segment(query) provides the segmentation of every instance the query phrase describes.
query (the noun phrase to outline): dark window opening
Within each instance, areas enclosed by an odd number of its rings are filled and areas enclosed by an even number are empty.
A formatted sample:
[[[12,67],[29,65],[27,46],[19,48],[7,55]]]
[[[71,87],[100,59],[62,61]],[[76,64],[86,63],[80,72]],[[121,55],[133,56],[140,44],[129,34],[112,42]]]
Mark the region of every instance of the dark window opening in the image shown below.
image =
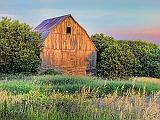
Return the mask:
[[[86,74],[89,74],[90,72],[90,70],[86,70]]]
[[[71,34],[71,27],[67,27],[66,33],[69,34]]]

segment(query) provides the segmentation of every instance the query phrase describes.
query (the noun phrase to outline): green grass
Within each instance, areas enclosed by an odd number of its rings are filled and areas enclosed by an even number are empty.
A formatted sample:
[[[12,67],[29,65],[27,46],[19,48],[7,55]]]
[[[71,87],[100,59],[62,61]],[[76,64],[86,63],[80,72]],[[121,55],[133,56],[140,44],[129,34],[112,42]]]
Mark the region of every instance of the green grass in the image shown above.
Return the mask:
[[[39,84],[40,84],[42,92],[44,90],[46,86],[50,86],[51,91],[56,91],[64,93],[66,92],[70,93],[74,93],[81,90],[84,86],[87,89],[93,90],[97,89],[98,92],[100,96],[103,96],[108,94],[113,93],[116,91],[120,94],[122,94],[128,91],[128,90],[132,90],[132,89],[138,92],[142,92],[141,93],[145,92],[147,94],[151,94],[160,91],[160,86],[153,83],[148,83],[138,82],[134,83],[128,80],[122,81],[115,81],[117,80],[108,81],[96,78],[88,77],[83,77],[65,76],[61,76],[57,75],[59,76],[45,76],[48,78],[42,79],[41,79]]]
[[[133,81],[125,80],[120,81],[116,80],[109,81],[94,77],[78,77],[74,76],[54,75],[25,76],[23,75],[2,75],[0,78],[0,120],[57,120],[123,120],[123,119],[127,120],[140,119],[138,120],[149,119],[153,119],[155,116],[158,117],[160,111],[159,110],[158,105],[151,107],[151,103],[155,105],[159,99],[158,93],[156,97],[156,92],[160,91],[160,86],[154,83],[150,82],[149,83],[145,82],[136,81],[135,84]],[[153,95],[155,99],[151,99],[147,105],[146,100]],[[149,107],[152,112],[148,111],[142,112]],[[132,92],[136,92],[133,95]],[[151,113],[156,112],[153,114]]]
[[[18,101],[8,101],[0,102],[0,120],[96,120],[114,120],[113,117],[112,113],[106,108],[99,108],[89,100],[82,100],[77,98],[72,95],[66,95],[58,96],[56,95],[58,94],[53,95],[52,94],[53,98],[48,96],[49,97],[40,95],[42,94],[34,93],[35,92],[28,94],[27,97],[24,97]],[[55,100],[54,96],[57,96]]]
[[[2,82],[1,80],[0,84],[0,88],[1,90],[5,90],[12,93],[13,94],[23,94],[30,93],[28,92],[37,88],[30,82],[29,81],[25,82],[27,81],[19,81],[15,80],[13,81],[4,81]]]
[[[24,75],[17,76],[17,80],[16,77],[16,75],[4,75],[0,77],[0,89],[8,91],[15,94],[25,94],[35,89],[38,90],[43,93],[50,92],[50,93],[54,91],[62,93],[70,93],[72,94],[76,92],[80,92],[82,88],[86,87],[85,88],[91,90],[89,91],[96,90],[99,97],[100,96],[104,96],[108,94],[114,93],[115,91],[118,92],[119,95],[121,95],[125,93],[129,90],[134,90],[141,93],[151,94],[160,91],[160,86],[154,83],[146,83],[138,81],[134,83],[128,80],[118,81],[120,80],[115,80],[109,81],[94,77],[78,77],[74,76],[52,75],[29,76],[22,76]]]

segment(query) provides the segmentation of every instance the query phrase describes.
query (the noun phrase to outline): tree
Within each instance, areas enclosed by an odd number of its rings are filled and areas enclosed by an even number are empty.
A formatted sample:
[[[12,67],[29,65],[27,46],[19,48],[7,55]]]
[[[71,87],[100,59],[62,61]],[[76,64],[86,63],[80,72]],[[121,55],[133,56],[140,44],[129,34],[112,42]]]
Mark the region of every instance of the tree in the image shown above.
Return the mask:
[[[157,45],[156,45],[152,43],[147,42],[138,40],[134,41],[128,40],[124,40],[126,41],[118,41],[121,42],[122,46],[124,44],[128,44],[129,47],[126,49],[130,49],[135,56],[139,62],[139,65],[135,68],[138,69],[134,71],[133,76],[145,76],[145,74],[146,70],[144,69],[143,69],[145,56],[152,51],[156,50],[158,48]]]
[[[101,63],[102,58],[103,60],[101,53],[104,52],[104,51],[108,44],[109,45],[114,44],[116,42],[113,37],[104,35],[105,34],[94,34],[96,35],[92,35],[91,38],[95,45],[98,50],[97,55],[97,67],[98,71],[97,71],[99,75],[100,75],[104,76],[102,74]]]
[[[139,64],[139,61],[137,60],[135,56],[132,52],[131,50],[127,49],[128,45],[123,45],[123,46],[117,41],[116,43],[112,44],[108,44],[105,49],[100,55],[101,55],[101,61],[99,62],[100,68],[100,75],[109,78],[118,78],[116,77],[122,78],[127,76],[132,76],[135,70],[136,72],[136,68]]]
[[[153,61],[152,62],[152,64],[144,63],[148,60],[155,60],[158,56],[158,52],[156,52],[157,57],[154,58],[154,57],[150,52],[158,48],[157,47],[155,44],[154,44],[142,41],[129,41],[125,40],[119,41],[114,39],[113,37],[107,36],[103,34],[94,34],[96,35],[92,35],[91,38],[95,44],[98,50],[97,59],[97,63],[98,75],[102,77],[113,78],[117,77],[124,78],[122,77],[139,76],[146,76],[146,74],[150,76],[157,76],[153,74],[155,73],[147,73],[147,71],[146,70],[151,68],[151,65],[154,69],[154,71],[157,71],[156,73],[158,74],[158,69],[159,61],[153,63]]]
[[[40,51],[41,47],[40,42],[40,35],[32,31],[32,28],[28,25],[24,23],[21,23],[17,20],[13,20],[6,18],[2,18],[2,19],[0,22],[0,73],[13,73],[11,74],[18,73],[35,73],[37,68],[40,63]]]
[[[160,78],[160,49],[158,48],[156,49],[151,51],[147,54],[146,55],[143,59],[142,64],[143,62],[142,67],[143,72],[144,70],[143,74],[144,76],[149,77],[153,77]]]

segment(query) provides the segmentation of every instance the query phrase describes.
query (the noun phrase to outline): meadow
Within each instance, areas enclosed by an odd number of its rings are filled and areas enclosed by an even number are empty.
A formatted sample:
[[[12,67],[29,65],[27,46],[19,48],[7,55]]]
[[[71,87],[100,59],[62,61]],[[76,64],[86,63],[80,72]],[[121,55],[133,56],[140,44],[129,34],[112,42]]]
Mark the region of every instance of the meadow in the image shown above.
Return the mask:
[[[4,75],[0,75],[0,120],[61,120],[59,119],[68,120],[138,120],[160,120],[160,90],[159,79],[147,78],[132,78],[109,80],[105,80],[100,78],[94,77],[84,77],[57,75],[41,75],[33,76],[15,75],[6,75],[2,74]]]

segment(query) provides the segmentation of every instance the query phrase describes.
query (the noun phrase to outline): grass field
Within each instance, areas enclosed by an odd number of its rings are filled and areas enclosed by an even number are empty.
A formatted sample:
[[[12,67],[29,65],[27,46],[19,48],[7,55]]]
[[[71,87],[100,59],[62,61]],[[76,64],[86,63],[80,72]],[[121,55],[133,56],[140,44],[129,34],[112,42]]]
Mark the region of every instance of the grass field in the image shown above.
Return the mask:
[[[152,82],[150,78],[146,78],[144,80],[140,80],[143,78],[133,78],[129,80],[103,80],[99,78],[93,77],[77,77],[73,76],[53,75],[27,76],[19,75],[0,75],[0,120],[61,120],[124,120],[133,120],[137,119],[142,120],[159,120],[160,108],[160,85],[157,83],[159,79],[157,79]],[[146,79],[150,79],[150,82],[145,82]]]
[[[133,78],[132,80],[140,82],[148,83],[160,85],[160,79],[156,78],[144,77],[136,77],[138,78]]]
[[[62,93],[70,93],[72,94],[76,92],[80,92],[82,88],[93,90],[98,92],[97,94],[102,97],[108,94],[115,93],[113,92],[117,91],[117,94],[122,95],[128,91],[131,90],[142,93],[145,92],[145,94],[150,94],[155,93],[160,91],[160,86],[158,83],[160,80],[158,79],[140,78],[134,78],[130,80],[113,80],[111,81],[107,80],[103,80],[99,78],[93,77],[80,77],[68,76],[56,75],[54,76],[50,75],[30,76],[26,76],[20,75],[22,76],[10,75],[2,75],[0,78],[0,88],[1,90],[5,90],[14,94],[21,94],[28,93],[32,90],[38,90],[42,92],[43,93],[47,91],[45,90],[52,92],[54,91]],[[153,79],[153,83],[152,80],[152,79]]]

